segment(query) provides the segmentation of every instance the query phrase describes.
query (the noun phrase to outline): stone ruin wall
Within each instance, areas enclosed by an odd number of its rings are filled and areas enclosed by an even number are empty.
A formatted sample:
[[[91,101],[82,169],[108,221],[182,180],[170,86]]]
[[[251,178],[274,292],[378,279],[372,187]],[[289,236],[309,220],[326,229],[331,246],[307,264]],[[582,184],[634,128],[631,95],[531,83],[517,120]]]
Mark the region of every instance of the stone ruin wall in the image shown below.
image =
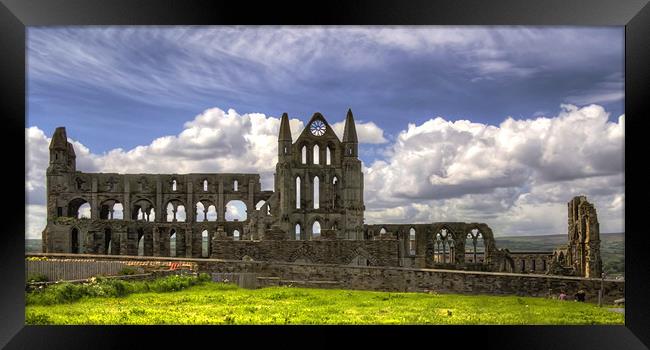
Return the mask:
[[[321,114],[315,114],[310,123],[321,120],[327,128],[325,136],[329,145],[318,152],[332,151],[332,164],[312,164],[311,153],[307,152],[307,163],[300,160],[299,149],[320,139],[304,130],[301,136],[294,144],[291,139],[287,116],[283,114],[279,142],[279,160],[276,178],[276,191],[262,191],[259,174],[144,174],[84,173],[76,170],[74,149],[67,139],[64,128],[57,128],[50,146],[50,165],[47,172],[47,226],[43,233],[43,251],[127,255],[197,257],[284,261],[303,261],[370,266],[379,265],[464,270],[533,273],[550,272],[591,277],[600,275],[599,228],[594,207],[583,197],[576,197],[569,204],[569,243],[565,251],[547,252],[514,252],[496,247],[492,231],[486,224],[454,222],[422,224],[378,224],[358,226],[359,217],[354,212],[363,209],[363,180],[358,165],[354,121],[349,111],[346,121],[346,133],[351,136],[340,143]],[[308,170],[329,182],[322,171],[334,171],[345,186],[338,189],[348,201],[334,197],[329,208],[328,191],[324,191],[324,204],[322,208],[306,209],[314,205],[307,190],[300,209],[296,209],[295,192],[290,191],[294,179]],[[225,221],[226,205],[231,200],[241,200],[247,208],[247,219],[242,221]],[[207,221],[206,213],[196,213],[199,201],[206,208],[215,207],[216,221]],[[92,220],[74,217],[82,203],[90,204]],[[308,224],[315,220],[323,221],[321,237],[315,236]],[[291,231],[296,222],[303,228],[298,241]],[[114,216],[117,203],[123,207],[123,219],[117,220]],[[339,222],[340,214],[356,218],[348,224]],[[182,205],[186,218],[180,221],[175,215]],[[168,221],[166,208],[171,205],[174,218]],[[175,250],[171,251],[170,236],[176,235]],[[350,174],[344,175],[343,168],[354,169]],[[255,208],[259,201],[266,202],[260,209]]]
[[[329,281],[332,288],[404,292],[432,292],[443,293],[511,295],[541,297],[557,296],[562,290],[570,296],[579,290],[585,290],[587,302],[596,302],[602,282],[604,302],[611,304],[616,300],[624,297],[624,281],[592,279],[577,277],[554,276],[550,275],[467,271],[408,268],[384,266],[360,266],[270,262],[207,260],[197,261],[199,271],[211,273],[250,273],[262,276],[274,276],[280,279],[298,281]],[[321,288],[326,288],[328,284],[321,284]]]
[[[353,240],[313,240],[309,241],[299,240],[272,240],[250,241],[220,240],[213,245],[211,258],[234,260],[303,263],[373,266],[400,266],[397,251],[398,242],[394,240],[371,241]]]

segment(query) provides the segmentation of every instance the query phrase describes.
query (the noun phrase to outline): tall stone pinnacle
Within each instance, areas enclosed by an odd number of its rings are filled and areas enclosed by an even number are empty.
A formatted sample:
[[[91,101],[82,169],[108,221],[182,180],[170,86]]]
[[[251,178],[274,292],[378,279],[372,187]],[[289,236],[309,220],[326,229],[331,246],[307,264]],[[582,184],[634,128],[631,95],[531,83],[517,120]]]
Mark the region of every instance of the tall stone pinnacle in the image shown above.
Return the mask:
[[[291,141],[292,139],[290,127],[289,123],[288,114],[284,112],[281,118],[281,123],[279,132],[279,136],[278,140],[281,141]]]
[[[66,150],[68,149],[68,145],[66,131],[65,127],[57,127],[52,137],[51,142],[49,148],[52,149],[59,149]]]
[[[358,141],[355,124],[351,109],[349,109],[347,113],[344,130],[343,138],[342,142],[357,143],[358,143]]]

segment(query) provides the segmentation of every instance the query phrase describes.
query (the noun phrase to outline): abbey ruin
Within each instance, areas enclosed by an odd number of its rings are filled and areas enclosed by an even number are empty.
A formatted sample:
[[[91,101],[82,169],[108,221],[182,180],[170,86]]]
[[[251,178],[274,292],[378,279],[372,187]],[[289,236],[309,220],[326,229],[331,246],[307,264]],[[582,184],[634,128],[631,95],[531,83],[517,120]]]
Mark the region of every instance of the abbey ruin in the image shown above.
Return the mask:
[[[261,190],[260,174],[240,173],[153,174],[86,173],[76,170],[75,152],[63,127],[57,128],[51,140],[49,166],[47,170],[47,225],[42,234],[43,253],[65,253],[175,257],[368,266],[382,266],[501,272],[572,275],[599,278],[601,271],[599,229],[595,208],[583,197],[576,197],[569,204],[568,245],[551,252],[517,252],[496,248],[492,230],[486,223],[443,222],[411,224],[364,224],[364,185],[361,161],[358,156],[358,141],[352,112],[348,111],[341,141],[321,113],[315,113],[297,139],[293,141],[287,114],[282,114],[278,140],[278,157],[272,191]],[[241,220],[229,217],[228,209],[235,203],[246,209]]]

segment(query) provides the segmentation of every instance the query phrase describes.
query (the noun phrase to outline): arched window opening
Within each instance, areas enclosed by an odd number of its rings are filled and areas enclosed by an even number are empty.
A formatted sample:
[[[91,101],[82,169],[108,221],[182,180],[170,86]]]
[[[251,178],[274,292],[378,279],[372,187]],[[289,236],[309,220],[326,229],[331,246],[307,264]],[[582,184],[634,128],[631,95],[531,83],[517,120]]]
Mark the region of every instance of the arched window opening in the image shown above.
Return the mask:
[[[483,263],[485,259],[485,251],[483,235],[481,233],[478,229],[472,229],[470,233],[467,234],[465,242],[465,256],[466,262],[479,263]]]
[[[301,229],[300,224],[296,224],[295,229],[295,240],[299,240],[301,239],[300,235],[301,233]]]
[[[203,181],[203,191],[206,192],[208,191],[208,183],[207,179]]]
[[[76,254],[80,253],[80,248],[82,245],[80,239],[79,231],[76,227],[71,230],[71,253]]]
[[[247,220],[247,206],[243,201],[239,200],[232,200],[227,203],[225,217],[226,221],[243,221]]]
[[[198,201],[196,205],[196,222],[202,222],[207,220],[207,213],[204,206],[202,202]]]
[[[201,234],[202,241],[202,252],[201,256],[204,257],[208,257],[209,255],[209,243],[210,243],[209,239],[209,235],[207,230],[203,230]]]
[[[185,222],[186,220],[186,213],[184,205],[179,205],[177,208],[176,213],[176,217],[177,221],[181,222]]]
[[[172,182],[172,191],[177,191],[177,181],[174,179]]]
[[[124,208],[122,204],[121,203],[117,203],[113,205],[112,214],[111,213],[112,219],[115,219],[122,220],[124,216]]]
[[[525,259],[522,259],[521,262],[521,272],[526,272],[526,263]]]
[[[316,239],[316,238],[320,237],[321,229],[321,227],[319,221],[315,220],[312,226],[312,239]]]
[[[71,200],[68,204],[68,209],[67,213],[69,217],[76,218],[91,218],[90,206],[86,200],[82,198],[78,198]]]
[[[387,232],[387,230],[386,229],[382,227],[379,232],[381,234],[386,234]]]
[[[240,234],[239,230],[234,230],[233,233],[233,239],[236,240],[240,240]]]
[[[143,221],[148,221],[153,222],[155,218],[155,211],[151,203],[147,200],[141,199],[134,202],[132,208],[132,220]],[[123,218],[124,216],[124,208],[123,210]]]
[[[439,263],[454,263],[454,255],[455,247],[453,238],[446,229],[443,228],[436,234],[434,244],[434,262]]]
[[[170,233],[169,246],[169,253],[170,257],[176,257],[177,236],[175,229],[171,229]]]
[[[320,158],[319,160],[320,152],[319,147],[318,145],[314,145],[313,150],[313,164],[320,164]]]
[[[318,176],[315,176],[313,182],[313,208],[318,210],[319,206],[320,199],[319,194],[319,180]]]
[[[236,180],[234,180],[233,186],[233,190],[236,191],[238,191],[238,181]]]
[[[166,221],[169,222],[173,222],[175,219],[175,209],[172,203],[171,202],[167,205],[166,209],[167,213]]]
[[[334,175],[332,182],[333,185],[336,185],[338,182],[338,178],[335,176]]]
[[[326,148],[326,165],[331,165],[331,151],[328,145]]]
[[[77,214],[77,217],[80,219],[85,218],[90,219],[91,217],[91,208],[89,203],[86,202],[80,206],[79,207]]]
[[[415,255],[416,253],[416,232],[414,228],[411,228],[409,231],[409,249],[410,255]]]
[[[217,219],[217,213],[216,208],[214,205],[210,205],[208,208],[206,215],[206,217],[207,221],[212,222],[216,221]]]
[[[307,164],[307,149],[306,145],[302,147],[301,152],[302,160],[302,164]]]
[[[296,208],[299,209],[301,208],[301,181],[300,177],[296,177]]]

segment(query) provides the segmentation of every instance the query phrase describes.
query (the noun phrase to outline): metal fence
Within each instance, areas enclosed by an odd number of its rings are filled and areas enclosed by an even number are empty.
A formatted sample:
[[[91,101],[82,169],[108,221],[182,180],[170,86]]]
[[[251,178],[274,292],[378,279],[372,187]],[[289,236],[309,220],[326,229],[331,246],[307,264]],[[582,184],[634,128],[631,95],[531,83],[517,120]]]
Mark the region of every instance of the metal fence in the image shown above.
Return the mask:
[[[80,261],[46,260],[44,261],[26,261],[26,280],[33,276],[40,275],[46,275],[49,281],[86,279],[95,276],[102,275],[107,276],[118,275],[120,271],[127,265],[123,262],[109,261]]]

